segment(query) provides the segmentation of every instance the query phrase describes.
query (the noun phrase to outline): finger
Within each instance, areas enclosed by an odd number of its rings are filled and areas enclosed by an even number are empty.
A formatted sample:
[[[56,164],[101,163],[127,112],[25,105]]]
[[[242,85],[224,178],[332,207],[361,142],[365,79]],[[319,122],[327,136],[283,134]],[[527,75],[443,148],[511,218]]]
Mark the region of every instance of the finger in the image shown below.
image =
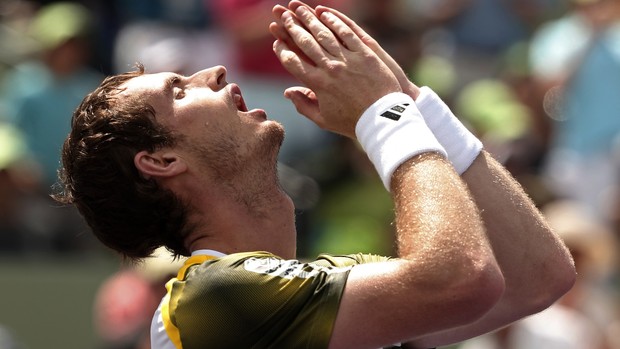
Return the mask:
[[[377,41],[373,38],[360,27],[357,23],[341,12],[333,8],[328,7],[320,5],[314,10],[319,18],[323,12],[329,12],[335,15],[341,19],[367,46],[374,50],[381,48]]]
[[[272,12],[275,18],[275,22],[270,23],[269,29],[272,35],[277,39],[283,40],[292,48],[294,42],[286,30],[284,29],[281,18],[284,13],[288,11],[288,9],[281,5],[275,5],[272,10]]]
[[[293,103],[297,111],[319,126],[323,124],[323,119],[321,115],[317,98],[315,94],[312,90],[305,87],[292,87],[285,90],[284,95],[288,99]]]
[[[323,26],[320,26],[319,29],[313,28],[312,32],[322,46],[330,53],[335,56],[339,55],[341,51],[341,47],[342,43],[330,30],[326,30],[327,28]],[[313,17],[318,18],[317,12],[313,8],[301,1],[290,1],[288,8],[295,13],[299,17],[304,15],[298,12],[300,8],[302,8],[310,12]],[[329,37],[330,41],[326,41]]]
[[[404,91],[413,98],[416,99],[419,94],[419,88],[411,82],[406,74],[400,66],[379,44],[376,40],[360,27],[357,23],[341,12],[335,9],[323,6],[317,6],[316,11],[317,15],[321,16],[323,12],[328,12],[332,13],[342,20],[376,55],[387,65],[396,77]]]
[[[319,16],[326,12],[331,13],[335,15],[349,27],[357,36],[387,64],[391,68],[395,67],[400,70],[400,67],[395,61],[379,44],[376,40],[365,31],[354,21],[344,14],[339,11],[335,9],[323,6],[317,6],[316,12]]]
[[[316,12],[318,16],[321,16],[324,12],[328,12],[333,14],[346,24],[360,39],[363,43],[377,54],[387,64],[393,63],[396,67],[400,68],[396,62],[392,58],[379,44],[379,43],[354,21],[347,16],[341,12],[335,9],[323,6],[317,6]]]
[[[295,13],[300,22],[310,31],[318,43],[330,54],[335,57],[341,56],[343,47],[342,46],[332,31],[323,23],[318,19],[313,11],[304,6],[299,6],[295,11]]]
[[[316,15],[316,13],[314,9],[308,5],[301,1],[290,1],[288,7],[291,11],[295,12],[298,8],[302,6],[307,8],[309,10],[314,14]]]
[[[282,16],[282,15],[287,9],[287,8],[281,5],[278,4],[273,7],[272,12],[275,18],[278,19]]]
[[[288,33],[281,24],[274,22],[269,25],[269,30],[274,37],[275,38],[283,41],[289,48],[291,50],[296,54],[304,61],[309,64],[313,64],[310,58],[305,55],[299,48],[295,43]]]
[[[277,57],[280,61],[284,68],[288,71],[295,77],[299,79],[303,82],[307,78],[309,78],[310,73],[313,67],[312,65],[300,58],[301,57],[288,47],[284,41],[280,40],[276,40],[273,45],[273,50]]]
[[[269,26],[269,30],[272,35],[275,38],[284,41],[291,46],[290,44],[293,43],[292,39],[288,33],[282,26],[282,25],[276,22],[272,22]]]
[[[323,11],[320,15],[320,21],[326,25],[329,30],[336,34],[337,38],[350,50],[355,52],[359,52],[370,49],[349,26],[338,17],[332,13],[328,11]]]
[[[277,21],[273,22],[269,25],[269,30],[274,37],[281,40],[285,42],[289,49],[296,53],[302,60],[310,64],[313,64],[311,59],[305,54],[299,48],[288,33],[284,28],[282,24],[280,19],[283,13],[287,11],[287,8],[279,4],[275,5],[272,11]],[[306,5],[300,2],[297,2],[296,6]]]
[[[290,36],[295,44],[311,61],[315,65],[324,64],[329,60],[326,54],[327,52],[321,47],[312,34],[305,29],[291,11],[285,11],[280,18],[283,26]]]

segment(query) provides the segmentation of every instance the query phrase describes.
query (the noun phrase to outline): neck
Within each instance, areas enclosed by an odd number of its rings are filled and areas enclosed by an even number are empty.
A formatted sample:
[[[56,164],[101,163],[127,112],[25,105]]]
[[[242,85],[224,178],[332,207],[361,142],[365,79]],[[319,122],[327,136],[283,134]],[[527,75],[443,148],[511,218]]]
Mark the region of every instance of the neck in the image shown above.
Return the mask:
[[[186,243],[190,251],[201,249],[213,249],[227,254],[240,252],[257,251],[267,251],[284,258],[295,258],[296,235],[294,213],[294,207],[290,198],[278,187],[268,191],[264,190],[250,200],[246,197],[240,197],[225,190],[220,194],[211,191],[202,207],[197,209],[190,220],[196,228],[186,239]]]

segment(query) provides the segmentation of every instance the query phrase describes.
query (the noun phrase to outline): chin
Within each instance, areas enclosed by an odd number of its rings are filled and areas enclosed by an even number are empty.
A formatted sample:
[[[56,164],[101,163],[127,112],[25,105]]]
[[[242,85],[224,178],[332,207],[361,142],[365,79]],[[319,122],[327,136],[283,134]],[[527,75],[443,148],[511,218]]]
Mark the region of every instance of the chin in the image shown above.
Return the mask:
[[[262,176],[270,177],[268,173],[276,173],[277,162],[281,146],[284,139],[284,130],[281,124],[274,121],[263,127],[258,137],[258,142],[253,145],[253,149],[249,153],[250,157],[245,160],[246,161],[245,165],[246,167],[251,163],[256,163],[265,171]]]
[[[271,121],[266,127],[261,138],[265,141],[263,142],[268,145],[268,148],[272,148],[276,150],[278,154],[284,140],[285,135],[285,131],[283,125],[276,121]]]

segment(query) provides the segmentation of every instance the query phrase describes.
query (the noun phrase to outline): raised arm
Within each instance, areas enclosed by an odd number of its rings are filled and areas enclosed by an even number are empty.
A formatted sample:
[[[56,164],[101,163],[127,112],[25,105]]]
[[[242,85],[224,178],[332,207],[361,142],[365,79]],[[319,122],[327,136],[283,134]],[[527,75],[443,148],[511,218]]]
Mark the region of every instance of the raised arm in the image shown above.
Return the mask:
[[[409,348],[425,348],[446,345],[462,341],[500,328],[529,315],[539,312],[552,304],[572,287],[575,277],[574,265],[568,251],[560,239],[551,231],[541,215],[519,185],[505,169],[484,150],[462,176],[482,214],[483,221],[495,256],[505,280],[505,291],[500,299],[489,312],[479,319],[465,326],[455,328],[429,335],[421,336],[409,343]]]
[[[476,148],[476,141],[437,96],[433,96],[430,105],[420,105],[420,109],[426,122],[445,148],[452,163],[465,182],[466,188],[481,214],[485,233],[505,280],[506,290],[496,304],[483,316],[475,321],[431,334],[419,332],[410,347],[429,347],[458,342],[504,326],[523,317],[537,312],[549,306],[571,288],[575,278],[574,265],[567,249],[559,237],[551,231],[540,213],[520,186],[504,168],[487,153]],[[334,13],[369,48],[388,66],[399,83],[401,90],[419,101],[421,89],[410,81],[403,71],[378,43],[351,20],[337,11],[319,6],[314,13],[320,16],[325,12]],[[295,104],[301,113],[312,118],[320,114],[313,91],[307,88],[298,87],[287,90],[287,95]],[[292,40],[277,25],[271,25],[272,33],[283,41]],[[296,10],[305,4],[298,1],[291,1],[289,8]],[[470,147],[467,154],[463,154],[463,149]],[[399,231],[401,242],[403,231]],[[428,101],[428,95],[421,98]],[[399,197],[395,197],[397,206]],[[402,212],[397,209],[397,216]]]
[[[439,346],[461,341],[501,327],[521,318],[546,308],[571,288],[575,279],[575,269],[569,252],[559,237],[551,231],[541,214],[521,187],[507,171],[485,151],[477,151],[470,134],[441,100],[428,89],[422,90],[410,81],[403,71],[378,43],[351,20],[337,11],[319,6],[317,14],[327,11],[335,13],[388,65],[397,78],[403,90],[416,100],[425,120],[447,152],[449,157],[462,176],[482,216],[487,235],[504,277],[506,290],[500,300],[487,314],[477,321],[466,326],[419,338],[417,347]],[[469,147],[470,154],[462,153]]]
[[[379,162],[384,181],[393,194],[396,216],[396,227],[400,258],[389,262],[365,264],[353,268],[347,281],[330,343],[330,348],[377,348],[471,323],[484,316],[500,297],[503,290],[503,280],[484,230],[480,214],[463,181],[442,154],[442,150],[424,123],[412,100],[403,117],[412,135],[402,140],[405,150],[408,145],[419,150],[394,170],[386,170],[393,159],[386,149],[399,150],[392,145],[402,130],[390,129],[379,122],[382,102],[389,101],[390,95],[400,98],[400,84],[388,67],[336,16],[325,14],[319,21],[310,10],[300,7],[293,14],[281,8],[275,11],[279,21],[271,30],[286,30],[287,40],[279,35],[273,47],[283,65],[309,88],[297,88],[286,91],[299,111],[323,128],[360,140],[368,152]],[[376,122],[378,128],[363,128],[360,124]]]
[[[341,304],[331,342],[330,348],[377,348],[465,325],[475,321],[485,315],[503,293],[503,281],[486,238],[477,210],[462,182],[444,159],[433,154],[417,157],[401,165],[394,175],[392,188],[394,195],[396,218],[396,227],[400,259],[392,264],[368,264],[355,267],[351,272]]]

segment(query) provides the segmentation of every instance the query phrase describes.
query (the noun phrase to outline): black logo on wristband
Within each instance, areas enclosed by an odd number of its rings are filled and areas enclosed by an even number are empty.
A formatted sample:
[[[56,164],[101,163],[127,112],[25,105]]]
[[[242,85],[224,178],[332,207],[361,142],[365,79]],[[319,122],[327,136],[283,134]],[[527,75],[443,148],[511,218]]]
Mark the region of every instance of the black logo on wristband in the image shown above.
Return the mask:
[[[406,110],[407,106],[409,106],[409,102],[405,104],[401,104],[393,106],[393,107],[381,114],[380,113],[381,116],[392,120],[397,121],[402,117],[402,113]]]

